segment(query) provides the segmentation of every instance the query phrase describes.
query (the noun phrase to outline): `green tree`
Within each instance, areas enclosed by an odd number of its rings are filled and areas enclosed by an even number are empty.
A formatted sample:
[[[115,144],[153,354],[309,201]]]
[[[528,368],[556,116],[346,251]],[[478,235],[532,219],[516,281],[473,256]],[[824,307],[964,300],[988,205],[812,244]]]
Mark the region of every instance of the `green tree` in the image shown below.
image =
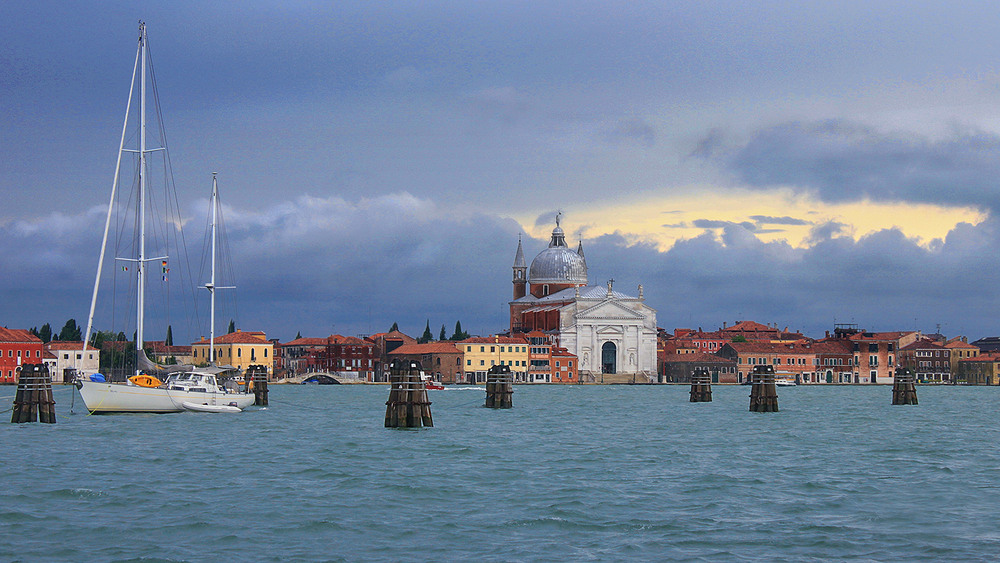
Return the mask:
[[[463,331],[461,326],[460,321],[456,321],[455,329],[453,334],[450,338],[450,340],[455,341],[465,340],[463,339],[469,338],[469,334]]]
[[[745,336],[741,335],[734,335],[736,336],[732,337],[731,342],[743,342],[743,343],[747,342],[747,340]]]
[[[168,346],[173,346],[172,326],[168,324],[168,327],[165,340],[165,345]]]
[[[419,339],[418,337],[418,343],[425,343],[429,342],[433,339],[433,335],[429,327],[429,319],[428,319],[423,333]]]
[[[235,321],[231,319],[228,326],[228,333],[232,333],[236,332],[236,327],[234,322]]]
[[[439,336],[438,340],[441,341],[445,341],[446,339],[446,330],[444,325],[442,325]]]
[[[38,335],[41,340],[46,343],[50,342],[52,339],[52,331],[51,327],[49,323],[44,323],[38,332]]]
[[[302,339],[301,332],[297,332],[295,339]]]
[[[399,330],[398,325],[396,322],[394,322],[388,332],[398,331]]]
[[[82,337],[80,328],[77,325],[75,319],[69,319],[60,332],[58,339],[62,341],[79,341]]]

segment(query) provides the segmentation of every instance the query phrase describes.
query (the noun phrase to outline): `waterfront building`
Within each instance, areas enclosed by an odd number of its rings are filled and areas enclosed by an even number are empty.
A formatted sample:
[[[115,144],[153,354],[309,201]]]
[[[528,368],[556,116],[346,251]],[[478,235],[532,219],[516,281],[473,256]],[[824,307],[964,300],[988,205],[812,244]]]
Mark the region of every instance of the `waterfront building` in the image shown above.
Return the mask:
[[[377,360],[374,343],[360,338],[340,335],[331,335],[326,340],[325,346],[319,357],[319,370],[327,372],[336,373],[351,379],[373,382]]]
[[[438,342],[404,344],[387,353],[390,361],[396,359],[415,361],[420,363],[422,371],[435,381],[443,383],[462,383],[462,377],[464,373],[463,351],[459,344],[449,341],[436,341]]]
[[[605,286],[588,286],[587,265],[581,241],[575,251],[569,248],[557,218],[548,246],[532,260],[530,267],[526,265],[522,243],[519,239],[513,266],[513,299],[510,303],[510,335],[515,335],[538,330],[549,335],[551,342],[579,358],[578,377],[585,382],[622,383],[635,381],[650,382],[656,380],[657,327],[655,310],[646,305],[641,285],[636,297],[614,290],[612,279]]]
[[[969,343],[967,337],[963,336],[958,336],[945,341],[944,345],[951,353],[951,363],[952,381],[957,381],[957,377],[959,368],[959,362],[964,359],[972,358],[978,356],[980,352],[979,348]]]
[[[523,335],[509,336],[496,335],[488,337],[471,337],[460,341],[456,343],[464,354],[462,383],[485,383],[488,369],[495,365],[505,365],[509,367],[515,381],[523,382],[528,381],[529,363],[529,348],[527,339]]]
[[[843,337],[853,343],[852,349],[854,356],[854,374],[856,383],[879,383],[888,384],[893,382],[898,350],[916,341],[920,336],[919,331],[871,332],[859,331],[853,332],[849,330],[842,332]]]
[[[214,338],[216,365],[230,365],[243,372],[248,365],[263,365],[270,375],[272,368],[273,345],[266,337],[265,332],[255,331],[238,331]],[[210,360],[210,341],[203,337],[200,341],[192,343],[192,355],[195,364],[207,364]]]
[[[320,371],[320,356],[326,350],[327,338],[301,337],[280,345],[282,360],[282,365],[289,375],[296,375]]]
[[[51,341],[43,346],[48,354],[42,354],[49,357],[43,362],[48,365],[51,378],[53,383],[70,383],[77,377],[86,377],[99,371],[100,352],[90,346],[84,351],[82,341]]]
[[[711,383],[738,383],[736,364],[734,360],[725,358],[719,355],[705,352],[667,354],[662,357],[659,369],[658,383],[690,383],[693,372],[698,368],[706,369],[711,375]]]
[[[937,339],[929,338],[922,338],[899,349],[898,360],[899,365],[910,369],[918,381],[934,383],[952,383],[951,372],[951,350],[947,348]]]
[[[1000,385],[1000,352],[985,352],[972,357],[957,359],[958,369],[956,376],[956,382],[961,384],[976,385]]]
[[[783,330],[778,330],[777,325],[772,326],[752,321],[739,321],[729,328],[724,323],[722,328],[718,331],[719,336],[726,342],[743,339],[749,342],[790,343],[802,340],[805,336],[796,332],[789,332],[787,327]]]
[[[150,353],[154,361],[161,364],[190,364],[194,363],[192,352],[192,348],[188,346],[173,345],[169,346],[163,341],[145,341],[144,346]]]
[[[25,363],[42,364],[43,345],[42,340],[27,330],[21,329],[10,329],[0,326],[0,384],[15,384],[18,380],[18,368]]]
[[[369,341],[373,343],[376,358],[377,358],[374,377],[377,382],[388,382],[389,366],[390,360],[388,354],[404,344],[416,344],[417,340],[397,330],[394,330],[386,333],[378,333],[365,338]]]

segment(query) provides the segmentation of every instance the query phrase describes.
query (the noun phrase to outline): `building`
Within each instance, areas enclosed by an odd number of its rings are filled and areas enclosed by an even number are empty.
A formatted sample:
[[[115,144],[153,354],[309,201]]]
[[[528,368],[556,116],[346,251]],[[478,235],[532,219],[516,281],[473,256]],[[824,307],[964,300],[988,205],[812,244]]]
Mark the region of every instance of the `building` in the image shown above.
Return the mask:
[[[542,251],[526,266],[522,244],[519,239],[513,267],[513,301],[509,302],[511,336],[537,330],[545,332],[553,343],[579,358],[578,377],[585,382],[622,383],[635,381],[652,382],[656,380],[657,331],[655,310],[646,305],[641,285],[635,297],[614,290],[612,279],[605,286],[588,286],[587,267],[581,242],[575,251],[569,248],[557,218],[548,247]]]
[[[959,336],[945,341],[944,345],[951,353],[952,381],[958,381],[959,362],[964,359],[974,358],[980,354],[979,348],[969,343],[966,337]]]
[[[995,337],[988,337],[982,338],[971,343],[973,345],[983,352],[1000,352],[1000,337],[993,336]]]
[[[889,384],[893,382],[895,368],[897,364],[897,354],[900,348],[908,345],[916,341],[921,334],[917,331],[877,332],[860,331],[855,329],[838,328],[836,333],[838,337],[845,338],[853,344],[852,349],[854,356],[854,370],[853,375],[856,383],[878,383]]]
[[[918,381],[928,383],[952,383],[951,349],[946,348],[938,339],[922,338],[899,349],[898,358],[898,364],[911,370]]]
[[[43,364],[43,345],[42,340],[27,330],[21,329],[9,329],[5,327],[0,327],[0,384],[16,384],[18,379],[18,368],[24,364]]]
[[[282,365],[291,375],[296,375],[313,372],[320,371],[320,357],[326,349],[327,338],[300,337],[281,345]]]
[[[509,366],[515,381],[527,381],[529,369],[529,352],[528,341],[523,335],[511,336],[497,336],[486,337],[472,337],[460,341],[456,343],[463,353],[463,376],[460,382],[469,383],[485,383],[488,369],[495,365],[504,365]]]
[[[82,341],[71,342],[67,341],[52,341],[44,345],[45,350],[49,353],[50,359],[45,362],[49,367],[49,372],[53,383],[72,383],[76,377],[86,377],[99,371],[100,361],[100,352],[93,348],[89,347],[84,351]]]
[[[659,374],[658,383],[690,383],[692,373],[699,368],[707,370],[711,375],[711,383],[738,383],[736,366],[736,362],[715,354],[703,352],[695,352],[691,353],[683,353],[667,354],[663,356],[658,370]]]
[[[401,345],[388,353],[389,360],[398,359],[419,362],[423,372],[435,381],[443,383],[461,383],[464,374],[463,353],[460,345],[450,341],[440,341],[421,344],[415,343]]]
[[[735,362],[737,383],[744,383],[757,365],[772,365],[776,377],[792,380],[799,384],[816,384],[820,383],[839,384],[855,383],[853,343],[844,340],[828,339],[817,341],[804,339],[792,343],[772,342],[731,342],[725,345],[718,355]]]
[[[145,341],[145,347],[152,355],[152,359],[159,364],[194,364],[191,346],[176,346],[172,345],[168,346],[164,341]]]
[[[273,344],[266,338],[265,332],[253,331],[238,331],[215,338],[215,365],[229,365],[243,372],[250,365],[263,365],[270,375],[272,371]],[[192,343],[192,355],[195,365],[207,365],[211,360],[209,340],[203,337],[200,341]]]
[[[341,375],[352,379],[373,382],[377,360],[374,343],[360,338],[340,335],[331,335],[326,340],[325,347],[319,359],[320,370]]]
[[[984,352],[973,357],[958,359],[955,363],[959,366],[955,381],[960,384],[977,385],[1000,385],[1000,352]]]
[[[388,354],[404,344],[416,344],[417,340],[397,330],[394,330],[387,333],[378,333],[370,336],[366,339],[374,344],[377,361],[375,371],[375,381],[380,382],[388,382],[389,364],[390,360]]]

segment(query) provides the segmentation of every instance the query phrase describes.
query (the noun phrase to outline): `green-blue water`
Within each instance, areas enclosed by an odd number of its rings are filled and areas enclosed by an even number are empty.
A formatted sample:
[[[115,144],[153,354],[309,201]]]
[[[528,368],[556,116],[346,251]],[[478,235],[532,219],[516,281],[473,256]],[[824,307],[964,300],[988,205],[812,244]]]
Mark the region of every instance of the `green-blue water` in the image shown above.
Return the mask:
[[[415,430],[383,429],[386,386],[273,386],[269,409],[235,415],[207,414],[87,416],[77,396],[75,414],[70,414],[72,388],[57,388],[58,425],[1,423],[3,476],[0,491],[0,560],[42,561],[350,560],[355,561],[446,560],[982,560],[999,558],[1000,456],[997,452],[1000,388],[918,387],[919,406],[890,406],[890,387],[779,387],[780,413],[748,413],[748,387],[715,386],[713,403],[690,404],[685,386],[516,386],[512,411],[483,409],[483,388],[430,391],[435,428]],[[6,404],[14,388],[0,388]]]

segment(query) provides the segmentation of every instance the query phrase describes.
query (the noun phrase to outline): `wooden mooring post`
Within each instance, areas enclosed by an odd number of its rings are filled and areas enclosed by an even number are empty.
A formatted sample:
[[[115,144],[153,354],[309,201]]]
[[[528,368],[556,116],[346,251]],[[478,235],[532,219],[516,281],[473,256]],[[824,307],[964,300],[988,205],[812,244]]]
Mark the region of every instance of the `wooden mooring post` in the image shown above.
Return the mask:
[[[391,386],[389,398],[386,402],[385,428],[418,428],[422,426],[433,427],[433,421],[425,384],[421,377],[421,366],[419,362],[408,360],[393,360],[390,366],[390,382]]]
[[[778,412],[778,399],[776,390],[774,368],[770,365],[756,365],[751,374],[751,389],[749,410],[752,412]]]
[[[268,406],[268,377],[266,365],[248,365],[244,374],[249,393],[251,389],[255,396],[254,403],[255,406]]]
[[[56,423],[55,404],[53,397],[51,379],[47,366],[43,364],[23,364],[20,369],[16,393],[13,405],[11,423],[37,422],[48,423]]]
[[[691,377],[690,402],[712,402],[711,375],[707,368],[703,367],[696,367]]]
[[[485,407],[500,409],[507,409],[512,408],[512,399],[513,387],[512,389],[513,375],[508,365],[493,365],[487,372],[486,388]]]
[[[893,378],[892,401],[892,405],[917,405],[918,401],[915,386],[915,379],[912,371],[904,367],[897,367]]]

